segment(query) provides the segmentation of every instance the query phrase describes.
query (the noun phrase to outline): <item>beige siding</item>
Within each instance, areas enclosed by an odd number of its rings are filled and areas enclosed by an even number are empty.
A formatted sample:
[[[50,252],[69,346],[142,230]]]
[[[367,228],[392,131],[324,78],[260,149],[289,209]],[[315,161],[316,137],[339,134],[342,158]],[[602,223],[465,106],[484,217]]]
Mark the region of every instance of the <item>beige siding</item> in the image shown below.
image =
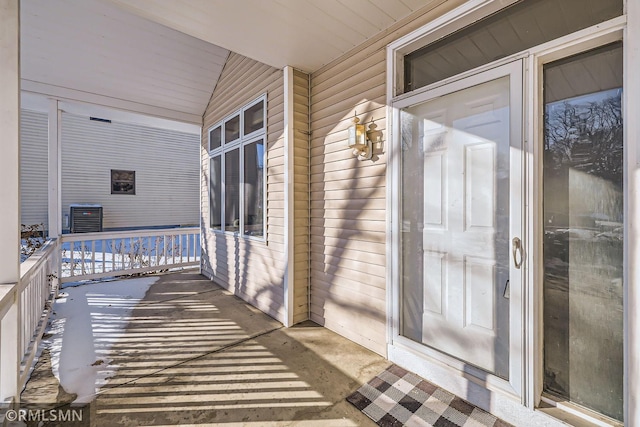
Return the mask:
[[[298,323],[309,318],[308,304],[309,300],[308,285],[309,279],[309,154],[309,75],[294,69],[293,78],[294,103],[293,107],[294,119],[293,139],[294,169],[292,173],[294,181],[294,208],[293,212],[294,220],[294,229],[289,231],[294,235],[294,248],[290,248],[294,253],[294,307],[293,322]]]
[[[284,167],[284,77],[282,71],[237,54],[231,53],[205,112],[201,147],[202,177],[200,197],[201,201],[203,246],[202,271],[214,281],[278,320],[284,322],[284,299],[283,288],[285,267],[284,250]],[[208,128],[264,93],[267,93],[267,139],[266,143],[267,157],[267,241],[265,242],[213,231],[209,228],[209,207],[208,192],[209,158],[207,150]]]
[[[63,112],[62,119],[62,215],[69,214],[69,204],[99,204],[103,206],[105,229],[116,228],[185,225],[199,225],[198,193],[199,173],[198,169],[199,135],[120,122],[106,123],[91,120],[87,117]],[[111,194],[111,169],[131,170],[136,172],[136,195]]]
[[[311,82],[310,231],[311,257],[310,261],[311,319],[380,354],[386,354],[386,214],[386,182],[387,142],[389,138],[386,127],[386,45],[456,6],[461,1],[450,1],[435,11],[414,14],[346,55],[312,74]],[[382,133],[384,142],[374,149],[374,159],[370,161],[358,161],[346,146],[347,130],[355,113],[368,126],[373,122]]]
[[[27,110],[21,110],[20,147],[20,186],[21,208],[21,223],[26,225],[43,224],[48,228],[48,114]]]

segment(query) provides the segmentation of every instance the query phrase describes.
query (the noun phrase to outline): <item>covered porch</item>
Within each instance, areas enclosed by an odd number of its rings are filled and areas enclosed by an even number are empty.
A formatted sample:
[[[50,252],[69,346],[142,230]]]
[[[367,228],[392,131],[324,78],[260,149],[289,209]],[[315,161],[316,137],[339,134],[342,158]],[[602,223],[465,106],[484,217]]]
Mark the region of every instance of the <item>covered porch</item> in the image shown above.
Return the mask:
[[[278,425],[349,426],[374,425],[368,418],[345,400],[349,394],[390,364],[386,359],[312,322],[305,322],[289,329],[192,270],[183,272],[148,276],[141,278],[63,289],[54,306],[55,315],[47,344],[20,398],[23,407],[33,404],[40,408],[69,408],[73,401],[86,403],[91,425],[226,425],[267,426]],[[140,301],[126,298],[122,287],[148,289]],[[65,366],[74,357],[75,372],[70,372]],[[61,322],[67,330],[59,334],[54,331]],[[77,353],[90,355],[83,363]]]
[[[393,362],[513,424],[527,426],[593,425],[614,426],[640,424],[640,283],[639,255],[640,169],[639,80],[632,76],[640,61],[640,4],[633,0],[593,0],[583,17],[575,0],[554,23],[541,4],[556,10],[561,3],[550,0],[402,0],[241,2],[181,0],[153,4],[140,0],[0,0],[0,243],[0,402],[18,407],[22,401],[62,404],[88,398],[92,419],[129,424],[366,424],[368,420],[343,401],[348,392]],[[70,103],[91,111],[119,111],[199,127],[199,227],[186,238],[149,235],[62,235],[61,122]],[[620,120],[616,127],[615,187],[600,187],[616,195],[615,209],[603,216],[597,187],[581,186],[596,202],[576,224],[590,231],[582,234],[563,226],[561,236],[615,240],[616,268],[594,255],[615,280],[597,279],[595,288],[616,305],[611,311],[599,302],[562,307],[562,326],[598,324],[594,311],[616,314],[604,338],[586,341],[594,353],[583,352],[571,334],[554,336],[547,310],[556,299],[545,294],[555,284],[547,280],[545,196],[556,188],[544,185],[547,95],[554,82],[553,67],[593,60],[602,65],[597,82],[595,90],[586,78],[575,91],[552,98],[554,102],[615,89]],[[94,295],[85,307],[108,307],[109,316],[83,318],[92,360],[83,365],[100,379],[100,390],[64,391],[36,350],[62,282],[103,278],[120,274],[157,277],[140,302],[118,298],[117,292]],[[27,92],[44,100],[49,119],[47,164],[49,240],[40,255],[20,266],[20,96]],[[470,164],[461,144],[455,157],[442,158],[444,135],[459,135],[438,101],[451,95],[452,112],[462,91],[475,94],[468,111],[455,113],[472,128],[480,123],[501,137],[464,131],[469,148],[480,135],[489,147]],[[450,210],[459,230],[481,228],[500,253],[478,246],[484,236],[452,249],[459,277],[449,282],[445,252],[424,245],[448,226],[449,199],[456,208],[479,206],[478,211]],[[457,48],[458,36],[486,33],[495,18],[497,41],[515,41],[512,30],[538,35],[515,18],[540,26],[540,38],[482,53],[472,36]],[[584,403],[575,390],[593,390],[591,368],[603,365],[615,368],[595,387],[605,395]],[[570,359],[562,370],[572,387],[557,386],[552,357],[586,353],[584,368]],[[443,60],[443,72],[416,83],[409,77],[412,63],[420,73]],[[475,122],[488,106],[507,113],[499,121]],[[199,265],[198,273],[153,276],[154,272]],[[57,402],[39,400],[38,391],[59,390]],[[425,155],[426,135],[433,130],[434,154]],[[493,168],[499,146],[507,174]],[[509,194],[508,208],[499,210],[493,200]],[[548,357],[549,343],[556,339],[564,346]],[[22,392],[36,358],[39,362],[31,384]],[[117,238],[128,239],[122,253],[114,254]],[[482,103],[499,94],[509,105]],[[595,76],[587,65],[570,75]],[[467,175],[446,166],[471,165]],[[573,78],[557,80],[559,88],[570,88]],[[584,146],[568,157],[585,160]],[[447,302],[454,302],[453,317],[443,313]],[[616,403],[614,412],[599,406],[603,401]],[[476,341],[478,328],[483,328],[487,340]],[[473,272],[481,281],[464,285]],[[138,254],[135,242],[152,252]],[[64,244],[72,256],[65,266]],[[612,8],[611,15],[600,13],[600,6]],[[581,125],[570,121],[568,135]],[[448,187],[448,169],[457,184]]]

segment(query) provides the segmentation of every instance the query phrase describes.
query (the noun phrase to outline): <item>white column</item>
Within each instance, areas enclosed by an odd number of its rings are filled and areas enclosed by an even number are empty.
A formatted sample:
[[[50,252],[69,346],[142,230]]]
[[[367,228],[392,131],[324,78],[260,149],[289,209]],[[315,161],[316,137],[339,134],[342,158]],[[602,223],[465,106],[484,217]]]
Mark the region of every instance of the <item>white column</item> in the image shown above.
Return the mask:
[[[0,83],[0,140],[0,284],[9,284],[16,283],[19,279],[20,209],[19,186],[19,117],[20,103],[19,58],[19,2],[15,0],[0,0]]]
[[[20,237],[19,155],[20,79],[19,50],[19,0],[0,0],[0,185],[0,300],[11,301],[12,304],[0,319],[0,401],[18,397],[19,359],[18,331],[19,325],[19,311],[13,288],[20,279],[19,253]]]
[[[60,173],[61,155],[60,134],[59,130],[60,120],[59,102],[55,99],[51,99],[49,104],[48,121],[48,229],[50,238],[58,238],[62,234],[61,211],[61,177]]]
[[[636,0],[627,0],[626,4],[628,20],[624,38],[624,81],[625,141],[626,176],[625,189],[625,270],[626,274],[625,281],[624,309],[625,317],[625,425],[631,427],[640,426],[640,312],[640,243],[640,124],[638,120],[640,116],[640,80],[637,76],[637,71],[640,67],[640,3]]]
[[[284,217],[285,231],[284,248],[286,265],[284,275],[284,294],[285,320],[284,324],[288,327],[293,325],[294,317],[294,267],[295,263],[294,254],[295,243],[294,228],[294,143],[293,86],[293,68],[287,65],[284,69],[284,153],[285,170],[284,173],[285,187],[284,191],[285,203],[285,212]]]

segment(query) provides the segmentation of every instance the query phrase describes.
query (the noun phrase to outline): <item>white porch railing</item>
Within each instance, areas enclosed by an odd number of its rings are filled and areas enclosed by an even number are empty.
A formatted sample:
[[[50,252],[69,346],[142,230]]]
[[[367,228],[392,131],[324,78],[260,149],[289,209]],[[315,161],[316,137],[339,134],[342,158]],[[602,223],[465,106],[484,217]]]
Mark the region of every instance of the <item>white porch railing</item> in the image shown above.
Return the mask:
[[[67,282],[144,273],[199,265],[200,257],[199,227],[153,230],[142,230],[72,234],[63,235],[61,249],[62,258],[61,271],[61,282]]]
[[[15,401],[25,385],[37,351],[38,345],[49,317],[53,301],[58,292],[58,283],[164,270],[199,265],[200,255],[199,227],[156,230],[142,230],[107,233],[92,233],[65,235],[59,240],[53,239],[48,241],[21,265],[20,283],[0,285],[0,402]]]
[[[0,385],[0,398],[4,401],[17,399],[26,382],[37,351],[37,348],[51,311],[51,304],[57,293],[59,260],[59,242],[55,239],[48,241],[25,261],[21,265],[21,278],[17,285],[0,285],[0,366],[1,378]]]

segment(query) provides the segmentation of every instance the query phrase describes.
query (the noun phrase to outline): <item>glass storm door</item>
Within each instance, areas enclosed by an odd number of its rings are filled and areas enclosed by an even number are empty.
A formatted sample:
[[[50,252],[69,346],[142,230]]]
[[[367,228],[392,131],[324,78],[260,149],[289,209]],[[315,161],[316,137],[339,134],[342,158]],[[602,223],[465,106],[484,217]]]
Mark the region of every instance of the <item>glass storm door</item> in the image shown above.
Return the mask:
[[[520,361],[521,323],[520,289],[521,279],[521,192],[522,158],[521,143],[522,67],[519,61],[439,87],[403,101],[406,105],[400,112],[402,155],[401,182],[402,186],[401,261],[402,270],[400,335],[508,380]]]

